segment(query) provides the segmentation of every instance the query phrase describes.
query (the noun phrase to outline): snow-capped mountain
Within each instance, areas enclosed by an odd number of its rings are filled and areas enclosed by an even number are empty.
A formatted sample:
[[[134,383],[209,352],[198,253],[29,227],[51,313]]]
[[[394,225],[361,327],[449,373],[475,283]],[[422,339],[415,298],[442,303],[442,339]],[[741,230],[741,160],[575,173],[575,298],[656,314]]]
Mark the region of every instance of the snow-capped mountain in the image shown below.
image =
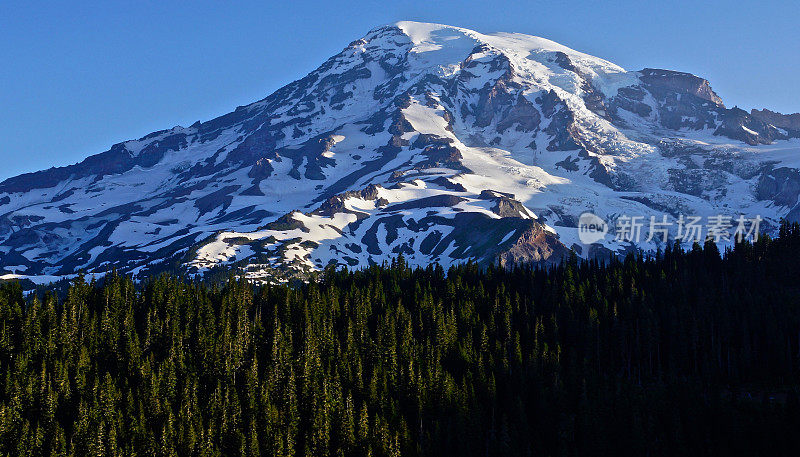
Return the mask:
[[[676,219],[680,215],[761,215],[762,231],[774,228],[779,218],[800,219],[800,119],[795,115],[727,108],[705,80],[690,74],[653,68],[633,72],[542,38],[512,33],[482,34],[467,29],[434,24],[401,22],[372,30],[306,76],[259,101],[212,120],[156,132],[139,139],[120,143],[75,165],[21,175],[0,183],[0,274],[44,280],[84,271],[101,273],[112,269],[137,274],[176,268],[199,274],[217,265],[236,263],[246,268],[249,277],[286,276],[323,268],[330,263],[360,268],[403,254],[411,264],[450,264],[471,259],[482,263],[543,262],[559,260],[572,249],[581,257],[629,249],[632,243],[608,238],[588,247],[578,241],[577,217],[588,210],[608,221],[627,215]],[[658,239],[637,246],[654,250]]]

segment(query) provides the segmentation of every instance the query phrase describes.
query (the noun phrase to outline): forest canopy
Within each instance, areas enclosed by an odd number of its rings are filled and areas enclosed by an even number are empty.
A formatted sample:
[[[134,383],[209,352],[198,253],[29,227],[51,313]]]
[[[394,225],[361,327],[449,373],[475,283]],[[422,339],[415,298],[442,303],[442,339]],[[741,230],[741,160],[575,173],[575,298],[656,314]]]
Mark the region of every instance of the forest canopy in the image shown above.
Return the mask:
[[[740,244],[722,256],[713,243],[691,247],[671,246],[654,257],[634,255],[604,263],[571,258],[554,267],[479,268],[475,265],[411,269],[403,259],[359,271],[326,271],[320,281],[297,286],[256,286],[234,278],[222,285],[206,284],[166,275],[140,283],[112,274],[100,283],[75,280],[64,297],[54,293],[24,295],[19,283],[0,285],[0,455],[276,456],[525,455],[537,456],[636,455],[800,455],[800,409],[798,402],[800,358],[800,226],[784,224],[778,237]]]

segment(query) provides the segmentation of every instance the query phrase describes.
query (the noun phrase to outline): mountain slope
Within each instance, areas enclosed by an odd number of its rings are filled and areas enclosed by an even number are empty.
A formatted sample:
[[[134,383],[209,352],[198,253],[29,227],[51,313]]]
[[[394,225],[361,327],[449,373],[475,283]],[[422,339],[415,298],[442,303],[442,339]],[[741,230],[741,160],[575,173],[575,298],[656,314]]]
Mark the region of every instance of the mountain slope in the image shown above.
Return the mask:
[[[0,266],[5,272],[35,278],[69,275],[81,270],[101,273],[110,269],[137,274],[177,268],[197,272],[233,262],[246,266],[250,277],[284,277],[322,268],[330,262],[359,268],[402,254],[413,263],[556,261],[573,249],[582,257],[632,249],[631,243],[608,239],[589,247],[578,242],[576,217],[588,210],[611,222],[622,215],[658,216],[762,215],[767,231],[782,217],[798,219],[800,133],[787,115],[727,108],[705,80],[690,74],[654,69],[633,72],[542,38],[518,34],[486,34],[444,25],[402,22],[374,29],[306,76],[257,102],[210,121],[166,130],[119,144],[76,165],[17,176],[0,184]],[[655,243],[640,243],[638,247],[656,249]]]

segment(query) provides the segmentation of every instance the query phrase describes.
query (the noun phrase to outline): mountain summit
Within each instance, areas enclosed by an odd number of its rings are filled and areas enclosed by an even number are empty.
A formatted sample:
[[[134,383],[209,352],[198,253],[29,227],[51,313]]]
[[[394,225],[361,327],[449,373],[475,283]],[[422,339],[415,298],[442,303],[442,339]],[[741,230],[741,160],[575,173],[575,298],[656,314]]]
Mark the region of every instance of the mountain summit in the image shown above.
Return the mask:
[[[102,273],[111,269],[136,275],[175,269],[200,274],[220,264],[239,264],[251,278],[285,278],[336,265],[361,268],[402,254],[411,264],[554,262],[573,250],[582,257],[636,249],[658,249],[657,240],[635,244],[610,237],[588,247],[578,241],[577,216],[589,211],[610,222],[623,215],[653,217],[761,215],[763,231],[772,229],[780,218],[800,219],[800,131],[795,117],[773,112],[727,108],[706,80],[688,73],[658,69],[628,70],[545,39],[514,33],[483,34],[458,27],[412,22],[400,22],[372,30],[303,78],[285,86],[264,99],[207,122],[155,132],[137,140],[126,141],[74,165],[17,176],[0,183],[0,275],[44,281],[84,271]]]

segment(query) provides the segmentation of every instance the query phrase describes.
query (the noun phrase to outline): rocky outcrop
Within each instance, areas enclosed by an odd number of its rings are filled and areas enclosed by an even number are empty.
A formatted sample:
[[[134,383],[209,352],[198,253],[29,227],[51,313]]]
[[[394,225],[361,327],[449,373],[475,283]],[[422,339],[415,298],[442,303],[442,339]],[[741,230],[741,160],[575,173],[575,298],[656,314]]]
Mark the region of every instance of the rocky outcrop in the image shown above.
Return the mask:
[[[494,203],[492,210],[493,212],[502,218],[507,218],[509,217],[526,219],[531,217],[531,213],[526,209],[522,203],[514,199],[514,195],[490,190],[485,190],[481,192],[480,197]]]
[[[150,168],[163,159],[167,152],[177,150],[187,146],[187,135],[182,132],[152,138],[152,134],[138,141],[151,141],[137,153],[130,150],[125,143],[114,144],[108,151],[89,157],[78,164],[62,167],[56,167],[41,171],[19,175],[0,182],[0,192],[17,193],[30,191],[34,189],[46,189],[51,188],[66,180],[92,177],[99,179],[105,176],[119,174],[129,171],[135,167]]]
[[[782,206],[794,207],[798,202],[798,198],[800,195],[800,171],[791,168],[781,167],[764,172],[759,178],[756,188],[756,197],[760,200],[771,200],[776,204]]]
[[[327,217],[332,217],[337,213],[357,213],[346,208],[344,203],[349,198],[358,198],[364,200],[379,200],[379,191],[382,187],[378,185],[371,184],[364,189],[356,191],[348,191],[331,197],[327,199],[315,210],[309,214],[319,215]],[[385,201],[378,201],[375,205],[380,206],[385,205]]]
[[[411,149],[422,149],[422,155],[427,159],[415,164],[419,168],[430,168],[440,166],[446,166],[460,168],[461,166],[460,161],[462,157],[461,152],[453,145],[454,141],[450,138],[440,137],[435,135],[425,134],[420,134],[417,138],[411,145]]]
[[[507,112],[497,124],[496,128],[497,132],[502,134],[509,128],[516,125],[516,130],[524,132],[530,132],[538,129],[541,121],[541,116],[537,108],[520,93],[517,97],[516,102]]]
[[[741,141],[754,146],[760,144],[771,144],[776,140],[789,139],[788,135],[781,132],[771,125],[751,116],[746,112],[736,107],[721,112],[719,117],[722,121],[719,127],[714,131],[714,135],[723,136]]]
[[[716,135],[738,140],[751,145],[766,144],[800,135],[800,132],[790,129],[795,119],[778,113],[754,111],[750,114],[736,107],[727,110],[720,98],[712,89],[708,81],[688,73],[656,69],[645,69],[639,72],[641,84],[620,88],[615,96],[610,99],[607,105],[612,120],[623,125],[628,124],[619,111],[624,110],[636,114],[642,118],[650,118],[655,107],[655,117],[660,125],[668,129],[675,130],[687,129],[698,130],[710,129]],[[648,95],[652,97],[653,102],[648,100]],[[788,131],[778,130],[780,126]]]
[[[515,98],[513,94],[514,89],[518,89],[518,87],[513,81],[512,73],[509,67],[505,74],[501,77],[497,79],[493,85],[484,87],[479,93],[479,99],[474,112],[476,127],[485,127],[490,125],[497,118],[502,118],[514,103]],[[504,57],[505,65],[509,65]]]
[[[609,111],[618,122],[622,121],[618,116],[618,110],[621,109],[634,113],[643,118],[647,118],[651,114],[653,110],[651,106],[644,102],[647,93],[641,86],[631,86],[618,89],[617,95],[613,97],[609,106]]]
[[[752,109],[750,115],[755,118],[779,128],[800,132],[800,113],[788,114],[783,114],[765,109],[760,110]]]
[[[661,92],[670,92],[678,94],[689,95],[708,101],[719,107],[724,107],[723,100],[712,90],[708,81],[704,79],[688,73],[659,69],[646,68],[640,71],[641,75],[640,79],[646,85]]]
[[[544,226],[535,222],[531,222],[530,226],[524,231],[520,235],[513,244],[498,255],[497,260],[500,265],[507,268],[519,264],[543,264],[556,263],[569,256],[570,250],[562,243],[558,239],[555,235],[545,230]]]

